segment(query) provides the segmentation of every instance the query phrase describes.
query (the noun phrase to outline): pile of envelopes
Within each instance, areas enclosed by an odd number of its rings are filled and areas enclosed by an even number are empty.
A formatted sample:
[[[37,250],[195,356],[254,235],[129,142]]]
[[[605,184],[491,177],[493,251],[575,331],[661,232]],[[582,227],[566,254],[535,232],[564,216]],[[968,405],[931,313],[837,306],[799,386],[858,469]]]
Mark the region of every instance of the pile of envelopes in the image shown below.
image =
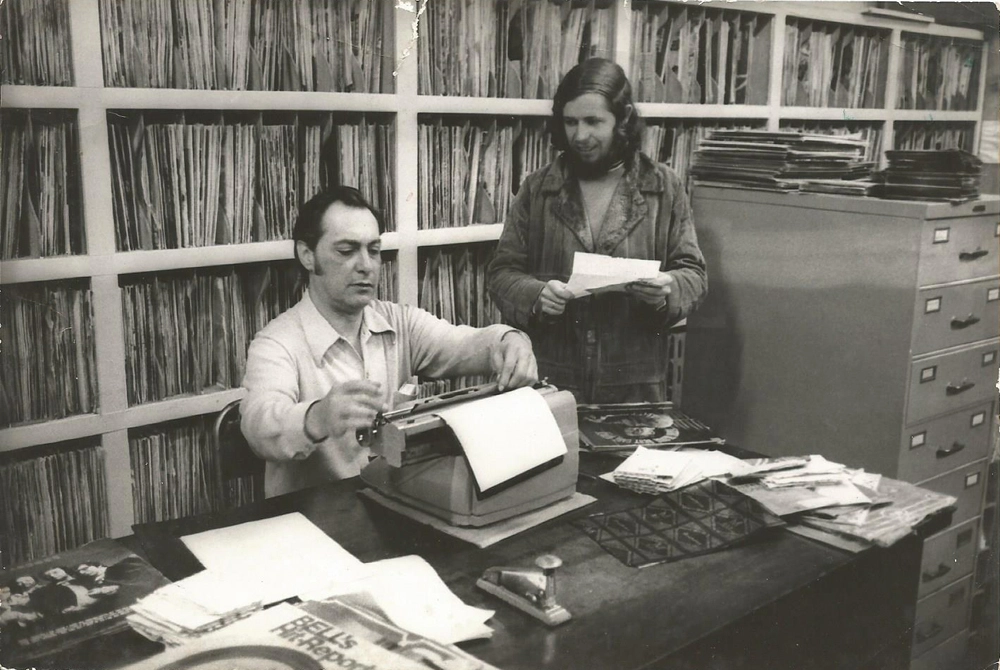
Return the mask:
[[[246,589],[246,584],[238,580],[207,570],[158,589],[135,604],[126,620],[132,628],[149,639],[173,646],[193,639],[243,618],[262,608],[262,600]]]
[[[809,529],[801,533],[840,545],[847,541],[849,549],[874,545],[888,546],[902,538],[928,516],[955,504],[956,498],[827,460],[817,455],[742,460],[717,451],[697,450],[660,451],[638,447],[633,454],[603,478],[635,492],[656,495],[674,492],[709,479],[721,481],[795,527]]]

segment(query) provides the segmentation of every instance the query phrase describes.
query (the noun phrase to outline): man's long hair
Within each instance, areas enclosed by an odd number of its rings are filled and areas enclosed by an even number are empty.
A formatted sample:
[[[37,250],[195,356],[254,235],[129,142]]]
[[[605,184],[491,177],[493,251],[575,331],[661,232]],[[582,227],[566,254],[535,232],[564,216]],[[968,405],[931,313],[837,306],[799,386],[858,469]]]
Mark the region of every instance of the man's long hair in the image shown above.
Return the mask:
[[[548,123],[552,144],[557,150],[564,151],[569,148],[565,131],[563,111],[567,103],[586,93],[595,93],[604,97],[616,120],[614,148],[615,160],[630,161],[639,150],[642,130],[642,123],[633,101],[631,85],[621,67],[612,61],[601,58],[590,58],[573,67],[563,78],[558,87],[553,100],[553,112]]]

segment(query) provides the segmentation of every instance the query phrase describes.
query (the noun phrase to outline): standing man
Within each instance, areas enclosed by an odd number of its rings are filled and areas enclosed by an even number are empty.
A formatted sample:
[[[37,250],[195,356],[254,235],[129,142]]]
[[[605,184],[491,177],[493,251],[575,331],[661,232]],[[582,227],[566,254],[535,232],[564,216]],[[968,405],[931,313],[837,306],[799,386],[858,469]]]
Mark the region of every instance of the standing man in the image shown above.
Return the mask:
[[[496,373],[500,390],[517,388],[537,382],[536,364],[529,337],[512,327],[496,325],[481,329],[452,325],[418,308],[375,300],[381,265],[381,218],[356,188],[341,186],[319,194],[302,206],[293,231],[296,257],[309,278],[308,289],[300,302],[262,328],[250,345],[243,386],[249,391],[241,404],[242,430],[253,450],[265,460],[265,495],[272,496],[333,480],[356,476],[368,461],[369,451],[356,440],[356,431],[371,425],[378,412],[390,409],[395,391],[415,374],[435,378]]]
[[[679,178],[669,167],[655,162],[639,151],[641,123],[632,100],[631,86],[619,65],[604,59],[589,59],[566,73],[555,94],[549,127],[554,146],[562,152],[552,163],[527,177],[512,205],[488,273],[489,289],[507,321],[526,331],[534,343],[540,374],[558,387],[572,390],[581,402],[613,403],[667,400],[668,384],[667,329],[695,309],[707,292],[706,264],[697,243],[690,207]],[[574,254],[579,251],[618,257],[659,260],[661,273],[654,279],[630,284],[624,293],[610,293],[573,299],[565,284],[571,274]]]

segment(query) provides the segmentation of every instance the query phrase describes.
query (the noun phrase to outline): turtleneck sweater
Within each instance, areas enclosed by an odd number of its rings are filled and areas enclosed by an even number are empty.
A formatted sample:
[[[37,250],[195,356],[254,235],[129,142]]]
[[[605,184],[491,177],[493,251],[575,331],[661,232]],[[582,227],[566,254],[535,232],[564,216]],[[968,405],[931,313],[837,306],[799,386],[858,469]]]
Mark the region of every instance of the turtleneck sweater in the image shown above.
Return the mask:
[[[600,237],[600,234],[611,199],[624,173],[624,165],[620,163],[602,175],[592,179],[578,179],[583,201],[584,210],[595,246]]]

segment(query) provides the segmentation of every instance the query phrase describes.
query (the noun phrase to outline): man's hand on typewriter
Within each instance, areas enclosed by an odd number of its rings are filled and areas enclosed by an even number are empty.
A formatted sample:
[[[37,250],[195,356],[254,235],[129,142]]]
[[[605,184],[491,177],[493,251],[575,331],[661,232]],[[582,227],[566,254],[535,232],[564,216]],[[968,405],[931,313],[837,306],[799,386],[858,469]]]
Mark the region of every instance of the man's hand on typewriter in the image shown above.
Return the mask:
[[[491,360],[493,371],[497,376],[498,390],[514,389],[533,384],[538,381],[537,364],[533,352],[530,340],[527,335],[520,331],[513,330],[505,333],[491,354]]]
[[[371,426],[378,412],[385,410],[383,402],[380,384],[369,380],[351,380],[338,385],[334,385],[325,397],[310,406],[305,418],[305,429],[307,436],[316,443],[330,437],[338,438],[348,433],[353,434],[360,429],[365,429]]]

